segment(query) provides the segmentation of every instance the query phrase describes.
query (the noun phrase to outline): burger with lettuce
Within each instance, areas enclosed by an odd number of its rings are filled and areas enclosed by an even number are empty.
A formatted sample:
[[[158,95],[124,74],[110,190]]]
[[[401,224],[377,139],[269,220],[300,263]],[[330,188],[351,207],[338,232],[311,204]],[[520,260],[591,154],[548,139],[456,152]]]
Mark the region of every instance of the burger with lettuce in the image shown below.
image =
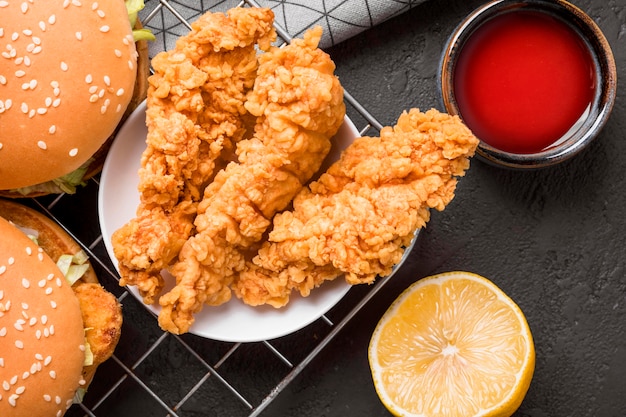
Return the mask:
[[[57,224],[40,212],[12,200],[0,199],[0,313],[0,416],[27,417],[62,416],[72,404],[81,400],[94,376],[97,368],[113,354],[121,333],[122,317],[121,307],[117,299],[100,285],[91,264],[79,245]]]
[[[143,7],[143,0],[113,0],[94,2],[79,0],[53,0],[44,2],[6,2],[1,9],[3,23],[0,44],[2,67],[0,71],[0,195],[8,197],[32,197],[54,193],[72,193],[89,178],[101,170],[106,154],[118,127],[146,96],[149,65],[147,42],[153,37],[138,21],[137,14]]]

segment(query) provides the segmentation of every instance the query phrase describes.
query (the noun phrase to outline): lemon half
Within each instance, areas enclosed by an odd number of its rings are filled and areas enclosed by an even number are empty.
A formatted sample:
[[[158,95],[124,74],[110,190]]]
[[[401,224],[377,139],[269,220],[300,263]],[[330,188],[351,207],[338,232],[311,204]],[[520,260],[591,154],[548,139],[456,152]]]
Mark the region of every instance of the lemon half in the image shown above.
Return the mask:
[[[535,352],[531,332],[524,314],[514,301],[488,279],[472,273],[456,271],[424,278],[414,283],[395,300],[376,326],[370,342],[368,356],[375,388],[381,400],[390,412],[396,416],[443,417],[511,416],[520,405],[530,385],[535,365]]]

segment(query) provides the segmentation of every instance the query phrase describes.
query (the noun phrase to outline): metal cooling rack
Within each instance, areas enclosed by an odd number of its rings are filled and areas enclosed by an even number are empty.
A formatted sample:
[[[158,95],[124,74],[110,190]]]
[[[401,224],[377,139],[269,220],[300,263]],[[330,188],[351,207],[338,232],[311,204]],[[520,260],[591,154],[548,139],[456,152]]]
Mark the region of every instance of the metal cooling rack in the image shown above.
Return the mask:
[[[379,280],[374,286],[353,287],[345,298],[320,319],[296,333],[274,340],[255,343],[231,343],[212,341],[188,334],[180,336],[162,332],[158,327],[155,317],[118,283],[119,277],[106,251],[98,224],[97,203],[99,180],[97,176],[74,195],[47,196],[23,202],[43,212],[61,224],[83,247],[90,256],[102,284],[119,298],[124,308],[124,325],[120,342],[113,357],[101,366],[82,403],[71,407],[66,416],[131,416],[135,417],[152,416],[174,417],[204,416],[209,409],[213,415],[257,417],[311,362],[374,295],[382,288],[389,277]],[[255,1],[189,1],[148,0],[139,18],[158,38],[150,46],[150,57],[169,47],[167,36],[179,36],[189,31],[189,22],[209,10],[222,12],[232,7],[259,7]],[[363,134],[380,130],[381,124],[346,91],[345,98],[348,115]],[[283,42],[290,40],[287,32],[278,26],[277,31]]]

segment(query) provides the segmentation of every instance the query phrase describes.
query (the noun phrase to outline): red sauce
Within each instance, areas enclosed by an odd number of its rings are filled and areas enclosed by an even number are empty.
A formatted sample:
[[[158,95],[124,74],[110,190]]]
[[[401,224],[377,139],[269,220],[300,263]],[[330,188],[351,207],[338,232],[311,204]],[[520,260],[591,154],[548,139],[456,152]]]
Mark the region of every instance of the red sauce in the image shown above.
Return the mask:
[[[516,153],[534,153],[549,147],[560,139],[581,117],[592,102],[595,89],[595,68],[588,49],[575,31],[558,19],[539,12],[517,11],[504,14],[487,21],[473,33],[460,52],[454,74],[454,90],[461,117],[475,135],[483,141],[499,149]]]

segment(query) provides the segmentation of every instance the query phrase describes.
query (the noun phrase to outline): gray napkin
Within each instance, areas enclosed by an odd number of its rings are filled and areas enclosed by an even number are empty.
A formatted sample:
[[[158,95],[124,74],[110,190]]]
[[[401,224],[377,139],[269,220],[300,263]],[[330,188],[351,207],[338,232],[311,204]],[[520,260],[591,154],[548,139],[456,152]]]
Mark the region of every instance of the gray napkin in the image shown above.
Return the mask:
[[[309,28],[316,25],[322,26],[324,31],[320,46],[325,48],[336,44],[424,2],[426,0],[256,0],[249,3],[272,9],[275,14],[275,22],[292,37],[299,37]],[[147,0],[145,9],[140,13],[140,17],[156,36],[158,41],[150,43],[150,56],[160,51],[172,49],[177,37],[187,33],[189,29],[183,22],[194,22],[207,8],[214,12],[224,12],[241,4],[240,0],[209,1],[208,7],[205,0],[169,0],[163,1]]]

